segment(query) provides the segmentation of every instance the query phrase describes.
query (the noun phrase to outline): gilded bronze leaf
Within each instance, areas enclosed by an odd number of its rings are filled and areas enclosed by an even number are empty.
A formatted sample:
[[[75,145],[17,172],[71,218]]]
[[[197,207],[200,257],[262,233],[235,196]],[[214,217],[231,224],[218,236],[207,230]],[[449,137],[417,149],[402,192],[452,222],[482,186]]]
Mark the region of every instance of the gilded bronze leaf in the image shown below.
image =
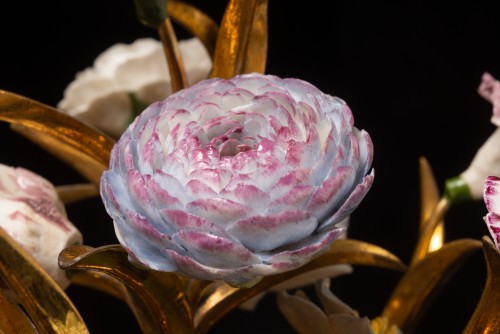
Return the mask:
[[[74,271],[80,270],[97,272],[108,275],[119,281],[126,287],[126,291],[120,293],[120,287],[116,290],[123,298],[134,313],[143,333],[194,333],[190,306],[186,298],[185,288],[185,280],[173,273],[165,273],[140,268],[134,265],[129,261],[127,252],[120,245],[111,245],[97,248],[93,248],[86,246],[78,246],[70,247],[62,251],[59,257],[59,263],[62,268]]]
[[[267,0],[231,0],[228,5],[225,12],[218,35],[214,57],[214,66],[211,77],[218,77],[228,79],[233,77],[239,74],[251,72],[263,72],[267,55]]]
[[[395,324],[399,328],[406,334],[412,332],[434,296],[438,293],[440,289],[460,266],[465,262],[470,255],[481,247],[480,241],[471,239],[461,239],[446,244],[440,249],[429,254],[424,258],[408,269],[397,285],[387,303],[382,315],[388,318],[391,324]]]
[[[440,237],[439,225],[443,222],[444,217],[447,212],[449,208],[449,202],[446,197],[443,197],[438,203],[435,207],[429,219],[428,219],[420,233],[418,241],[412,257],[411,266],[413,266],[417,264],[424,259],[429,254],[429,249],[436,234]]]
[[[259,0],[257,2],[253,22],[252,31],[251,29],[247,50],[246,60],[244,66],[243,73],[251,73],[255,72],[260,73],[265,73],[267,59],[268,39],[268,24],[267,20],[268,12],[268,0]]]
[[[89,184],[74,184],[58,186],[55,187],[59,198],[65,205],[69,204],[83,200],[99,196],[99,191],[97,187],[93,184]]]
[[[0,288],[0,308],[2,315],[0,318],[0,333],[24,333],[28,334],[33,333],[33,334],[37,333],[36,329],[31,321],[18,305],[10,300],[3,292]]]
[[[78,311],[63,291],[36,261],[14,240],[0,227],[0,278],[16,296],[20,303],[26,311],[40,333],[72,333],[77,334],[82,333],[88,333],[86,326]]]
[[[196,329],[196,333],[206,333],[210,327],[226,314],[247,300],[277,284],[311,270],[336,264],[346,263],[356,265],[366,265],[389,269],[402,271],[406,269],[405,265],[394,255],[386,250],[375,245],[360,241],[350,239],[336,240],[327,252],[305,265],[295,270],[290,271],[271,276],[265,277],[258,283],[252,287],[248,288],[235,288],[221,282],[215,282],[207,286],[201,297],[203,301],[199,306],[194,317],[194,321]]]
[[[187,79],[185,70],[179,48],[176,36],[170,19],[166,18],[164,22],[159,26],[158,31],[161,40],[169,71],[171,80],[172,94],[187,87]]]
[[[420,204],[421,208],[420,213],[420,232],[424,231],[426,225],[430,220],[435,209],[438,205],[440,198],[437,184],[431,167],[428,161],[424,156],[419,159],[420,183]],[[444,242],[444,222],[442,221],[438,223],[438,224],[433,233],[427,252],[431,252],[442,247]]]
[[[8,92],[0,90],[0,120],[12,123],[15,130],[22,134],[69,164],[89,180],[98,186],[101,172],[108,168],[110,153],[115,142],[106,135],[51,107],[25,97]]]
[[[167,2],[167,10],[171,19],[178,23],[199,39],[202,42],[211,58],[213,59],[219,28],[216,22],[207,15],[195,7],[187,3],[180,1],[175,1],[171,0]]]
[[[465,334],[488,333],[500,333],[500,254],[498,250],[489,237],[485,236],[482,240],[484,256],[486,261],[487,269],[487,277],[485,286],[480,300],[463,333]]]

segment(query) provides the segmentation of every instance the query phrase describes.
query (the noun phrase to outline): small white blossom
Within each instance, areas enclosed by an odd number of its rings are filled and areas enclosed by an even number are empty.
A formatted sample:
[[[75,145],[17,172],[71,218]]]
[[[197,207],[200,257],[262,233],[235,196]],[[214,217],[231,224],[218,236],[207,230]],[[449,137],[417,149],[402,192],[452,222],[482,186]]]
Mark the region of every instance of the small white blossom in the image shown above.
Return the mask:
[[[470,193],[472,198],[477,200],[482,198],[483,192],[483,185],[488,175],[500,175],[500,129],[497,128],[478,151],[475,156],[470,165],[460,176],[469,187]]]
[[[165,99],[171,92],[171,81],[162,45],[159,41],[151,38],[142,38],[129,45],[120,43],[111,47],[97,57],[93,66],[77,74],[76,79],[65,89],[63,100],[59,102],[58,108],[116,138],[120,136],[135,116],[134,111],[139,112],[151,103]],[[202,43],[196,38],[179,41],[179,48],[186,72],[189,86],[207,77],[212,66],[210,58]]]

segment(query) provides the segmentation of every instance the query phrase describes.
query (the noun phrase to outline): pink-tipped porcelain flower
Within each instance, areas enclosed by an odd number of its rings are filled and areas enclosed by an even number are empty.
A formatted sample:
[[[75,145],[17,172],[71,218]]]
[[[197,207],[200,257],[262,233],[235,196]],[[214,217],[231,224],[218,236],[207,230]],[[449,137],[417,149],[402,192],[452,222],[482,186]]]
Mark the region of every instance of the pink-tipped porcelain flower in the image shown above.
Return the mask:
[[[480,148],[477,152],[468,168],[457,177],[449,180],[446,185],[446,189],[451,200],[468,198],[478,200],[482,198],[483,194],[483,185],[488,175],[500,175],[500,128],[497,128]],[[493,109],[491,121],[495,125],[500,126],[500,83],[488,73],[484,73],[478,91],[479,94],[493,105]]]
[[[336,226],[356,208],[371,186],[374,174],[368,174],[372,161],[373,147],[368,133],[355,128],[352,113],[344,101],[323,93],[309,83],[296,79],[282,79],[272,75],[246,74],[227,80],[216,78],[203,81],[147,108],[128,128],[113,148],[109,170],[104,173],[101,181],[101,194],[108,213],[113,218],[118,239],[136,262],[153,269],[163,271],[176,271],[198,279],[223,280],[233,285],[251,284],[264,276],[294,269],[306,263],[325,250],[346,228]]]
[[[478,89],[478,93],[485,99],[490,102],[493,106],[493,111],[491,121],[494,125],[500,126],[500,83],[489,73],[485,72],[482,76],[480,85]]]
[[[58,255],[65,248],[72,245],[82,244],[82,236],[76,227],[68,221],[64,207],[60,201],[52,184],[42,177],[22,168],[14,168],[0,164],[0,226],[14,239],[21,244],[59,285],[63,288],[69,286],[69,281],[58,265]]]
[[[159,41],[151,38],[141,38],[129,45],[120,43],[111,47],[97,57],[92,68],[88,68],[77,74],[76,80],[69,85],[64,92],[64,99],[57,104],[60,109],[84,122],[94,126],[115,138],[119,137],[138,113],[151,103],[165,99],[171,92],[171,83],[162,45]],[[207,78],[212,65],[209,55],[200,41],[196,37],[178,42],[189,85],[193,84]]]
[[[488,176],[484,184],[484,198],[486,206],[488,213],[484,218],[491,236],[497,248],[500,249],[500,178],[496,176]]]

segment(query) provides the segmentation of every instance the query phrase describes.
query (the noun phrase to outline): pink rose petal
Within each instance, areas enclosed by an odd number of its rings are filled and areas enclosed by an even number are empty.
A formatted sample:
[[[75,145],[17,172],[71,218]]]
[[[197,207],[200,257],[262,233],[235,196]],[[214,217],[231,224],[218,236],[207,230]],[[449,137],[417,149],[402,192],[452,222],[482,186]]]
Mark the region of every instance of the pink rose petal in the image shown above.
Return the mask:
[[[243,220],[239,220],[227,230],[245,245],[245,246],[254,251],[268,251],[299,240],[307,237],[317,228],[317,221],[315,217],[308,212],[300,211],[289,211],[273,215],[259,216],[253,216]]]
[[[500,177],[494,176],[488,176],[485,182],[484,187],[484,200],[488,211],[495,213],[500,214]]]
[[[314,213],[318,220],[323,219],[324,215],[335,209],[335,203],[342,203],[343,199],[348,195],[352,188],[356,175],[355,170],[351,167],[340,167],[337,171],[337,175],[328,179],[315,191],[307,205],[307,210]]]
[[[208,266],[215,266],[221,268],[227,268],[238,267],[243,265],[247,265],[259,262],[258,258],[254,255],[249,250],[239,243],[223,237],[200,231],[187,230],[183,230],[173,235],[173,237],[182,248],[184,248],[189,256],[198,261]]]
[[[491,236],[498,250],[499,248],[500,250],[500,216],[493,212],[492,213],[488,213],[485,218],[486,223]]]
[[[188,212],[214,222],[221,226],[225,226],[231,222],[245,218],[252,213],[253,210],[247,206],[235,202],[224,198],[208,198],[206,199],[199,199],[188,203],[187,208]]]
[[[326,233],[319,234],[308,240],[308,243],[300,243],[295,245],[291,245],[291,249],[280,252],[268,258],[267,257],[267,262],[271,263],[274,268],[278,268],[283,271],[296,268],[308,262],[313,258],[319,255],[326,250],[331,243],[345,233],[346,229],[344,228],[338,228]]]
[[[349,196],[338,210],[329,218],[325,221],[320,223],[319,231],[323,231],[333,227],[337,223],[341,221],[354,211],[358,206],[370,188],[373,182],[374,178],[374,170],[372,170],[371,174],[365,176],[362,182],[356,186]]]

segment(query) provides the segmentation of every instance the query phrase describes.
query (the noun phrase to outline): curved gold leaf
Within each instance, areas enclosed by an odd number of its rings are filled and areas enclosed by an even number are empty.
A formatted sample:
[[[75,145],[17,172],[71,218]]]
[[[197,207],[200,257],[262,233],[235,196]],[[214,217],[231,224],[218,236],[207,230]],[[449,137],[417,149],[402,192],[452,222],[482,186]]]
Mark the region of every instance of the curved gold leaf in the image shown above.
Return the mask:
[[[411,267],[417,264],[421,261],[427,256],[434,237],[439,232],[438,228],[449,208],[450,204],[446,197],[443,197],[438,203],[435,207],[430,217],[425,224],[422,229],[415,249],[413,255],[411,262]]]
[[[420,220],[421,228],[425,227],[425,224],[430,218],[436,206],[439,201],[440,197],[437,185],[430,165],[428,161],[425,157],[420,157],[419,162],[420,185],[421,215]]]
[[[5,284],[15,293],[17,298],[39,331],[43,333],[89,333],[78,311],[68,298],[64,292],[35,260],[14,240],[0,227],[0,275]]]
[[[80,151],[74,149],[58,139],[52,136],[24,126],[19,124],[12,124],[11,129],[25,137],[70,166],[91,182],[97,187],[99,184],[101,175],[107,167]]]
[[[99,191],[97,187],[93,184],[73,184],[69,185],[63,185],[55,187],[58,197],[65,205],[73,203],[83,200],[99,196]]]
[[[32,334],[38,333],[30,319],[26,315],[20,308],[18,305],[13,302],[3,293],[2,289],[0,289],[0,308],[2,316],[0,318],[0,333],[20,333],[27,334],[34,333]]]
[[[106,274],[89,270],[78,270],[74,271],[70,270],[67,270],[67,274],[72,284],[78,285],[102,292],[121,300],[126,301],[128,292],[126,288],[121,282]]]
[[[15,130],[26,136],[31,140],[40,145],[68,163],[95,184],[99,182],[100,174],[103,170],[108,168],[110,153],[115,142],[106,135],[51,107],[25,97],[5,91],[0,90],[0,120],[15,124]]]
[[[195,310],[201,302],[207,295],[207,287],[211,286],[213,290],[213,281],[204,281],[196,279],[190,279],[187,283],[186,294],[192,310]]]
[[[228,5],[225,12],[218,35],[214,57],[214,66],[210,77],[218,77],[228,79],[248,71],[262,71],[265,66],[265,60],[267,56],[267,0],[231,0]],[[260,63],[264,60],[264,64]]]
[[[480,241],[471,239],[462,239],[445,244],[441,249],[431,253],[413,266],[409,268],[400,281],[388,301],[382,315],[388,318],[391,324],[395,324],[399,328],[406,334],[412,333],[421,316],[422,316],[431,300],[439,291],[442,286],[448,281],[461,264],[465,262],[470,255],[481,247]]]
[[[93,249],[87,246],[76,246],[67,248],[60,253],[59,264],[63,269],[76,270],[94,271],[109,275],[124,284],[128,291],[125,297],[127,303],[135,315],[143,333],[193,333],[192,312],[186,299],[185,286],[185,280],[176,274],[160,272],[139,268],[130,263],[127,252],[120,245],[111,245]]]
[[[423,232],[427,223],[430,219],[439,202],[440,197],[437,184],[430,165],[428,161],[425,157],[420,157],[419,161],[420,181],[420,197],[421,203],[420,226],[420,232]],[[444,222],[442,221],[438,223],[438,224],[433,233],[427,252],[431,252],[442,247],[444,242]]]
[[[486,261],[487,269],[487,275],[486,284],[482,293],[479,303],[476,308],[463,333],[465,334],[488,333],[500,333],[500,253],[489,237],[486,236],[482,238],[484,256]]]
[[[187,87],[187,79],[185,70],[179,48],[176,36],[170,19],[166,18],[163,23],[159,26],[158,31],[163,47],[164,53],[166,57],[167,65],[170,73],[172,93],[176,92]]]
[[[386,250],[374,245],[360,241],[350,239],[336,240],[326,253],[318,257],[309,263],[295,270],[290,271],[271,276],[265,277],[258,283],[250,288],[233,288],[222,282],[215,282],[207,286],[202,295],[203,302],[200,304],[195,313],[194,322],[196,329],[196,333],[206,333],[211,326],[216,323],[219,319],[245,301],[279,283],[311,270],[335,264],[346,263],[357,265],[366,265],[395,270],[405,270],[406,266],[394,255]]]
[[[265,72],[267,60],[268,38],[268,24],[267,20],[268,14],[268,0],[258,0],[256,6],[252,29],[250,33],[250,38],[248,44],[245,65],[242,73],[250,73],[255,72],[263,74]]]
[[[169,0],[167,3],[167,10],[169,15],[174,21],[178,23],[199,39],[202,42],[211,58],[213,59],[219,28],[216,22],[207,15],[192,5],[179,1]]]

